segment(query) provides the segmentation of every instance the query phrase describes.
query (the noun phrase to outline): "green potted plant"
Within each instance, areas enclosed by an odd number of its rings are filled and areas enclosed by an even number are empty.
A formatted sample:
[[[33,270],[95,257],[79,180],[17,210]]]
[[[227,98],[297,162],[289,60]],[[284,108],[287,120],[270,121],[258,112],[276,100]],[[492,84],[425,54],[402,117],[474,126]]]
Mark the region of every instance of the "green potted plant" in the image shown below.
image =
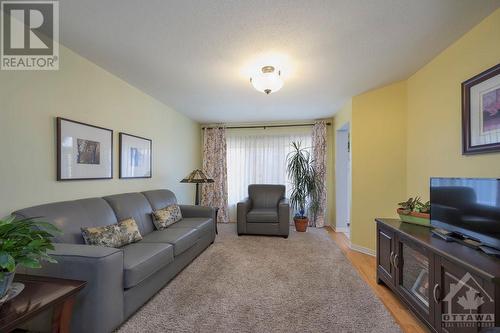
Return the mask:
[[[54,250],[51,239],[54,235],[60,233],[59,229],[47,222],[38,221],[37,219],[29,218],[16,221],[14,215],[4,219],[0,219],[0,300],[6,295],[12,283],[17,265],[20,265],[29,268],[40,268],[42,260],[55,263],[56,261],[47,254],[47,250]]]
[[[298,232],[305,232],[309,223],[309,219],[306,215],[306,210],[315,215],[319,209],[320,203],[320,194],[323,185],[317,175],[313,165],[313,161],[308,150],[301,147],[301,142],[292,142],[291,146],[294,149],[287,155],[287,171],[292,187],[290,198],[291,205],[296,212],[294,218],[295,227]]]
[[[425,203],[421,201],[420,197],[417,197],[409,199],[403,202],[398,203],[399,207],[397,210],[397,212],[403,222],[411,223],[426,226],[430,226],[430,201],[425,202]]]

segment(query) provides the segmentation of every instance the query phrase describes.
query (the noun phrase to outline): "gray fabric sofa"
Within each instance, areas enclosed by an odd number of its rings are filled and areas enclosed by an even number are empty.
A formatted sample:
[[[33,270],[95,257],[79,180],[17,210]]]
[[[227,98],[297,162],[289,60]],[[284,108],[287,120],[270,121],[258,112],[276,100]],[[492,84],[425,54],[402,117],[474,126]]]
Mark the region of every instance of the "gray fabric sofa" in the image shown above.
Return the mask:
[[[162,231],[156,230],[151,217],[153,210],[160,209],[177,202],[174,194],[168,190],[155,190],[138,193],[127,193],[98,198],[52,203],[24,209],[14,212],[17,217],[40,217],[62,229],[64,233],[55,239],[55,249],[52,253],[58,264],[45,263],[42,269],[22,271],[31,274],[88,281],[86,287],[80,292],[75,303],[71,327],[71,332],[89,332],[96,333],[113,331],[215,240],[215,208],[180,205],[183,219]],[[111,248],[85,245],[80,230],[81,226],[100,226],[112,224],[132,216],[138,225],[144,240],[119,248]]]
[[[275,235],[287,238],[289,233],[290,207],[288,201],[285,197],[285,185],[253,184],[248,186],[248,192],[249,196],[243,201],[237,204],[237,229],[238,235],[246,234],[263,235]]]

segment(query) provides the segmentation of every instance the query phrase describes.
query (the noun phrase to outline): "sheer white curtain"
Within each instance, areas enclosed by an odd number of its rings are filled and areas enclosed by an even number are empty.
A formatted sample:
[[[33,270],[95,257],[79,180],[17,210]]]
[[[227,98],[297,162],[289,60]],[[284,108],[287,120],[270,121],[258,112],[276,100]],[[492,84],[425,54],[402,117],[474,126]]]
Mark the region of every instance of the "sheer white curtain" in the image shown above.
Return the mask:
[[[236,203],[248,196],[247,188],[249,184],[283,184],[287,186],[287,194],[290,190],[286,169],[286,158],[291,149],[289,144],[293,141],[300,141],[303,147],[310,149],[312,142],[312,129],[309,127],[291,127],[287,128],[251,129],[227,129],[227,163],[229,217],[231,221],[236,221]]]

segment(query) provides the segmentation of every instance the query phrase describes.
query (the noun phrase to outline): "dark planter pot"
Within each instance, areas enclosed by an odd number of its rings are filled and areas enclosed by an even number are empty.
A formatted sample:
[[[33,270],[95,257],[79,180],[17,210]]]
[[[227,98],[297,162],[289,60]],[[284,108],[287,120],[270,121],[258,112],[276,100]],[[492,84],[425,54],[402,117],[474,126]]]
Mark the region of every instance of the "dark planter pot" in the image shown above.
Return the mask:
[[[303,218],[294,218],[295,227],[297,232],[306,232],[308,225],[309,221],[307,217]]]
[[[0,299],[4,297],[6,295],[10,288],[12,284],[14,278],[15,272],[7,272],[9,273],[4,273],[4,275],[3,279],[0,280]]]

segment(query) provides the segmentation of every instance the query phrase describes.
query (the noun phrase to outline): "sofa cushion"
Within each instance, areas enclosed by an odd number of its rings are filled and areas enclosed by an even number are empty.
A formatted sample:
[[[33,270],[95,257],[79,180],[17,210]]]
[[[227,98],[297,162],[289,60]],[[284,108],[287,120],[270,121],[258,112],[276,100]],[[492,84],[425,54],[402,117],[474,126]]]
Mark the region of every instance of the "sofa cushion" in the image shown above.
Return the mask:
[[[153,210],[145,196],[140,193],[126,193],[103,197],[113,209],[118,220],[123,220],[132,217],[137,222],[140,231],[143,236],[155,230],[151,215]]]
[[[109,247],[118,248],[141,240],[142,238],[137,225],[133,218],[129,218],[112,225],[97,227],[82,227],[81,229],[84,240],[87,245],[92,245]]]
[[[174,257],[182,253],[194,245],[195,245],[198,239],[201,232],[199,230],[192,228],[166,228],[168,229],[154,231],[143,238],[142,243],[171,243],[174,247]]]
[[[153,211],[153,221],[155,226],[157,230],[162,230],[181,220],[182,218],[181,210],[177,204],[173,204],[158,210]]]
[[[203,232],[203,233],[209,231],[213,230],[213,223],[212,218],[206,217],[195,217],[191,218],[184,218],[178,222],[170,226],[169,228],[190,228],[197,229]],[[200,236],[201,238],[201,234],[200,232]]]
[[[153,208],[153,210],[157,210],[168,206],[173,204],[177,204],[177,201],[175,195],[172,191],[164,189],[158,190],[153,190],[142,192],[142,194],[146,197],[150,204]]]
[[[100,198],[90,198],[78,200],[52,203],[32,207],[19,210],[13,213],[15,215],[20,218],[27,218],[40,217],[40,220],[50,222],[64,232],[54,238],[54,242],[78,244],[84,244],[84,240],[82,236],[80,228],[85,226],[89,227],[102,226],[114,224],[118,221],[112,209],[104,199]]]
[[[131,288],[139,283],[173,261],[173,245],[166,243],[148,243],[140,242],[127,245],[121,248],[124,253],[124,288]]]
[[[249,222],[260,223],[277,223],[278,221],[278,214],[277,209],[261,208],[254,208],[247,213],[247,221]]]

